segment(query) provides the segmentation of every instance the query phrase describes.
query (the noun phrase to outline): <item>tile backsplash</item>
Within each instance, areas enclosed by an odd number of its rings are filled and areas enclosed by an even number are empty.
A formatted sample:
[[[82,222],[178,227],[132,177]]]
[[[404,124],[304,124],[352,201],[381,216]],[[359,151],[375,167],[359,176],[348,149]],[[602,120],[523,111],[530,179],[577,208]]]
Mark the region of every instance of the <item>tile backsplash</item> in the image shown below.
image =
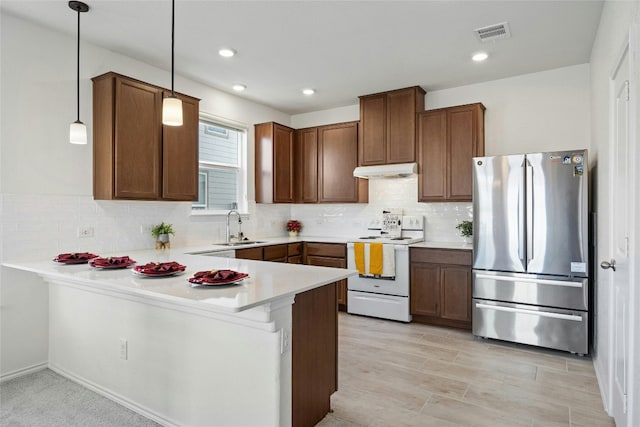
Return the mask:
[[[225,240],[226,216],[191,216],[191,204],[186,202],[96,201],[90,196],[40,195],[1,194],[0,199],[0,224],[2,235],[0,254],[1,260],[43,260],[61,252],[88,251],[99,253],[110,253],[154,247],[154,241],[148,228],[163,221],[173,224],[176,234],[171,238],[174,246],[201,246]],[[369,184],[369,204],[249,204],[249,216],[243,217],[243,233],[251,239],[286,235],[285,226],[287,219],[297,219],[303,223],[302,236],[359,236],[366,232],[367,224],[385,208],[402,208],[405,214],[425,216],[426,240],[441,242],[463,241],[455,227],[460,221],[472,217],[472,203],[417,203],[417,177],[371,180]],[[79,228],[93,229],[93,237],[78,237]]]
[[[292,217],[303,222],[303,229],[300,235],[315,236],[328,236],[335,235],[356,237],[363,234],[370,220],[379,215],[384,208],[402,208],[405,215],[425,215],[425,232],[426,240],[437,242],[450,242],[463,241],[455,227],[463,220],[472,220],[472,204],[467,202],[449,203],[417,203],[418,185],[417,176],[412,177],[388,179],[372,179],[369,183],[369,201],[368,205],[360,204],[344,204],[292,205],[291,210]]]

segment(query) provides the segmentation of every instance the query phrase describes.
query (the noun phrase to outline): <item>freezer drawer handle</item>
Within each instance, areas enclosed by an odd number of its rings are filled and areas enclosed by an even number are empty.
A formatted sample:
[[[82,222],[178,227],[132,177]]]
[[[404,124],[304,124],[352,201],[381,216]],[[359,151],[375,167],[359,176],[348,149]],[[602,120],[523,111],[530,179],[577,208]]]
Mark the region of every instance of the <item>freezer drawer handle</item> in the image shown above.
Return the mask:
[[[582,282],[561,281],[545,279],[521,278],[515,277],[511,277],[497,276],[481,274],[476,274],[476,278],[483,279],[487,279],[503,281],[514,282],[524,282],[542,284],[558,286],[583,288]]]
[[[476,307],[479,308],[489,309],[499,311],[528,314],[543,317],[556,318],[561,319],[581,322],[583,320],[581,316],[563,314],[561,313],[546,312],[542,311],[528,310],[510,307],[498,306],[476,303]]]

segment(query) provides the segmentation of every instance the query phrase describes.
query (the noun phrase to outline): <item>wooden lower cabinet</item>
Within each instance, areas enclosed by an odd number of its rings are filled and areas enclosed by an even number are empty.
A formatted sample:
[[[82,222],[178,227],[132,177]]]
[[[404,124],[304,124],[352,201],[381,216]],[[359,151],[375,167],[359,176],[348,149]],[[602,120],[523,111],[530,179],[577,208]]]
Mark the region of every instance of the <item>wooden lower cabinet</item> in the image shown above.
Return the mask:
[[[410,248],[410,310],[414,321],[419,322],[467,329],[471,329],[471,301],[472,297],[471,274],[471,251],[467,250],[433,249],[427,248]]]
[[[336,285],[333,283],[296,295],[292,311],[292,427],[302,427],[315,426],[330,410],[330,397],[337,389],[337,358],[338,354],[337,331]]]
[[[327,243],[305,242],[304,249],[304,263],[310,265],[323,266],[337,268],[347,268],[346,251],[346,245],[337,243]],[[337,297],[338,309],[345,312],[347,308],[347,280],[345,279],[337,282]]]
[[[287,262],[294,264],[303,264],[303,245],[302,241],[297,243],[289,243],[287,246]]]

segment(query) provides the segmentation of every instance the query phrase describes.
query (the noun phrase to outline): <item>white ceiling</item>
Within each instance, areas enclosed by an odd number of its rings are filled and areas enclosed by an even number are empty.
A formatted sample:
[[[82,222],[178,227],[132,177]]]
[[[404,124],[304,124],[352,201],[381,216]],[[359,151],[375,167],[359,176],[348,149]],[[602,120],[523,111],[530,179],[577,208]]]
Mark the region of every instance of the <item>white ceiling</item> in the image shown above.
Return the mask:
[[[247,84],[247,90],[239,96],[268,105],[286,113],[294,114],[354,104],[361,95],[420,84],[427,91],[453,87],[589,62],[591,48],[597,31],[603,1],[398,1],[212,1],[176,0],[176,73],[230,93],[233,83]],[[170,71],[170,39],[171,1],[144,0],[84,0],[92,9],[81,17],[81,39]],[[78,19],[65,0],[3,0],[0,4],[3,11],[74,36]],[[476,39],[473,29],[507,21],[512,38],[483,44]],[[217,55],[219,47],[231,47],[239,53],[229,60]],[[491,56],[483,63],[473,63],[470,55],[481,49]],[[310,97],[300,94],[303,87],[312,87],[318,92]]]

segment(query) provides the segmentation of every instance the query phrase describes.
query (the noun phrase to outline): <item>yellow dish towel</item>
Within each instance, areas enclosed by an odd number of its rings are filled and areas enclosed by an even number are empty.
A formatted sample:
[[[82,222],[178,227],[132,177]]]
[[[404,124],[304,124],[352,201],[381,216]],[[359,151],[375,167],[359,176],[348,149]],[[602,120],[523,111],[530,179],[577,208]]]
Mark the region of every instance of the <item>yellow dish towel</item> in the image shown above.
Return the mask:
[[[363,275],[367,274],[367,271],[365,265],[364,243],[360,243],[356,242],[354,245],[354,252],[355,264],[357,271],[358,269],[359,274]]]
[[[369,273],[375,275],[383,275],[383,243],[371,243],[370,246],[370,258]]]

